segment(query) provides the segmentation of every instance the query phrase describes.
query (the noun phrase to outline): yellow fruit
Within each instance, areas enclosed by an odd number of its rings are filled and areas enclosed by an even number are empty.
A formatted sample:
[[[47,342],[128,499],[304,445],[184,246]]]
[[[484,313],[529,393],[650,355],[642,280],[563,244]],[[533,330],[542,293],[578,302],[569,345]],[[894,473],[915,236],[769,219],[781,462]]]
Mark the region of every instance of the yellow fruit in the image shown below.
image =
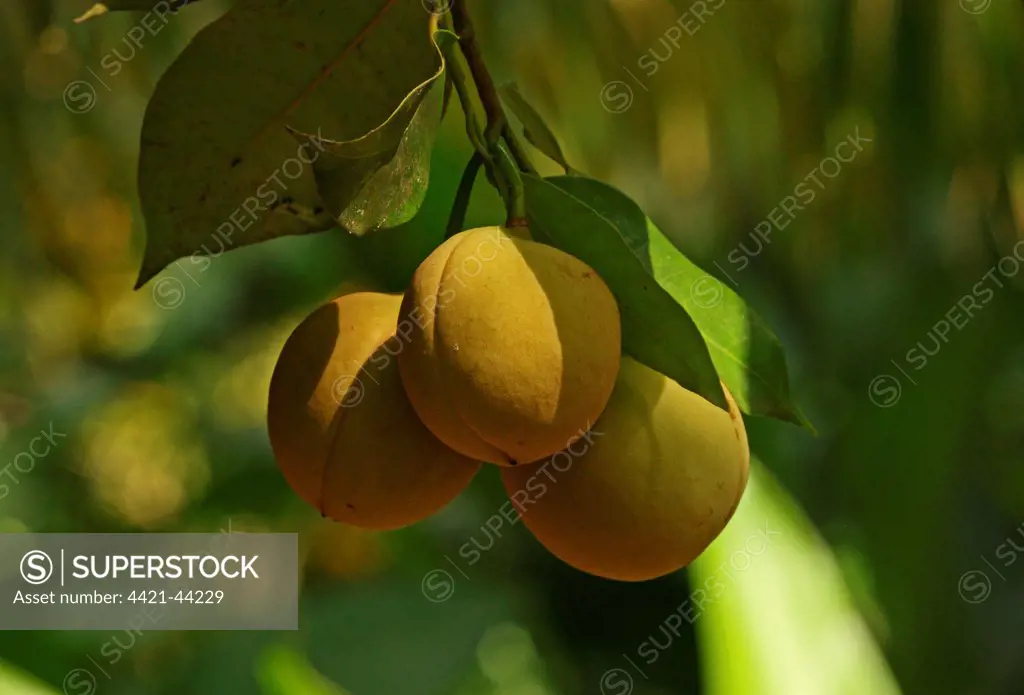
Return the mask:
[[[613,389],[622,350],[619,310],[612,294],[596,272],[581,261],[553,247],[512,236],[505,229],[489,227],[459,233],[440,246],[418,268],[404,298],[397,335],[408,343],[398,357],[403,384],[416,412],[433,433],[452,448],[472,458],[509,466],[538,460],[561,450],[590,426],[601,414]]]
[[[734,405],[730,414],[650,368],[624,357],[615,390],[607,407],[588,437],[543,464],[501,471],[504,484],[523,521],[545,547],[568,564],[597,576],[635,582],[655,578],[682,568],[698,556],[722,531],[741,492],[748,453],[742,421]]]
[[[368,529],[394,529],[417,522],[440,509],[463,490],[480,466],[440,443],[418,419],[403,391],[395,357],[401,347],[394,336],[401,296],[362,292],[342,296],[316,310],[295,329],[282,350],[271,381],[268,410],[268,429],[274,454],[283,474],[299,496],[332,519]]]

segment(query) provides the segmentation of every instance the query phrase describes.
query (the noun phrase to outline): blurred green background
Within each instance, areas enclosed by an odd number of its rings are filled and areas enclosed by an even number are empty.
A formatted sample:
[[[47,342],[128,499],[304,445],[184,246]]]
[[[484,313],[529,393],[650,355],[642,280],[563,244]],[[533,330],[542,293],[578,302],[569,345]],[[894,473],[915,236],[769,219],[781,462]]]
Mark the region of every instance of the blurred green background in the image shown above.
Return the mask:
[[[505,501],[494,469],[485,470],[462,496],[431,520],[400,532],[373,535],[326,522],[294,496],[274,466],[263,422],[270,370],[288,332],[313,308],[355,281],[400,290],[415,265],[439,240],[468,149],[456,107],[443,126],[426,206],[409,226],[358,240],[338,232],[239,249],[204,266],[172,267],[140,291],[132,291],[145,236],[133,182],[142,115],[155,81],[195,32],[225,9],[215,0],[187,9],[138,47],[124,42],[137,14],[72,24],[89,3],[76,0],[3,0],[0,17],[0,467],[0,532],[280,530],[301,533],[304,575],[300,631],[295,633],[41,632],[0,634],[0,694],[476,695],[804,695],[916,693],[1017,694],[1024,689],[1024,456],[1024,332],[1020,243],[1024,235],[1024,3],[1001,0],[478,0],[470,7],[498,81],[513,78],[554,127],[576,167],[629,192],[681,248],[760,311],[787,346],[795,398],[818,428],[818,437],[778,421],[747,419],[758,468],[740,511],[725,533],[689,571],[644,584],[609,583],[569,569],[547,554],[520,524],[486,529]],[[56,446],[21,471],[10,464],[40,430],[54,430]],[[498,198],[481,186],[468,216],[471,225],[501,221]],[[803,182],[816,194],[790,215],[772,212]],[[835,169],[836,145],[859,133],[862,148]],[[766,242],[754,235],[768,218],[777,224]],[[459,550],[480,549],[473,563]]]

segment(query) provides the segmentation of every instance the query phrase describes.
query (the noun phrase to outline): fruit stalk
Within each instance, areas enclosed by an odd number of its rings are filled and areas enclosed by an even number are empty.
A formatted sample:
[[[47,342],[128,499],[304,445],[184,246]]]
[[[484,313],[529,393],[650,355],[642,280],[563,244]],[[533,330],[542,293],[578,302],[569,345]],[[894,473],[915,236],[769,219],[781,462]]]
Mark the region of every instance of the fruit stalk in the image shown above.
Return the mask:
[[[483,60],[482,52],[476,39],[475,30],[463,0],[453,3],[451,10],[454,29],[459,38],[459,43],[465,56],[484,109],[487,120],[484,136],[485,143],[489,145],[496,143],[507,123],[494,82]]]
[[[500,138],[506,141],[516,164],[522,172],[537,173],[529,157],[525,148],[509,122],[502,106],[501,100],[483,57],[482,51],[476,37],[475,29],[465,5],[465,0],[460,0],[451,7],[452,26],[459,39],[459,44],[468,66],[487,120],[483,136],[486,145],[493,146]]]
[[[467,136],[477,153],[486,160],[490,158],[490,154],[484,141],[483,130],[480,126],[476,104],[471,93],[470,86],[472,79],[471,75],[466,72],[467,67],[463,64],[464,54],[454,45],[446,45],[443,49],[448,70],[464,113]]]
[[[494,145],[495,155],[495,169],[502,182],[502,187],[506,192],[506,207],[507,213],[506,228],[528,228],[525,195],[525,189],[520,171],[506,142],[501,140]]]
[[[506,122],[503,132],[503,137],[507,144],[514,159],[521,171],[532,174],[536,174],[537,170],[532,164],[527,153],[524,145],[510,124]]]
[[[447,226],[445,238],[450,238],[464,230],[466,215],[477,173],[484,162],[484,158],[479,152],[475,152],[467,164],[462,174]]]

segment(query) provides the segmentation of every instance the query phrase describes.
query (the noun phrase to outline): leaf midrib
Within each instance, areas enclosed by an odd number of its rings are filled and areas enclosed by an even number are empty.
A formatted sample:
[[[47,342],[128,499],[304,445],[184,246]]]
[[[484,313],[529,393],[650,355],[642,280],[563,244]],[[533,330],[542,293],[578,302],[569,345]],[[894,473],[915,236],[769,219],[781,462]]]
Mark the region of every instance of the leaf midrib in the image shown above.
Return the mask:
[[[368,36],[382,21],[399,0],[387,0],[387,2],[362,30],[344,48],[341,52],[326,68],[321,70],[281,112],[270,119],[266,125],[254,136],[247,149],[257,146],[262,139],[271,131],[272,127],[282,123],[304,103],[308,96],[318,88],[341,64],[360,45],[365,41]]]

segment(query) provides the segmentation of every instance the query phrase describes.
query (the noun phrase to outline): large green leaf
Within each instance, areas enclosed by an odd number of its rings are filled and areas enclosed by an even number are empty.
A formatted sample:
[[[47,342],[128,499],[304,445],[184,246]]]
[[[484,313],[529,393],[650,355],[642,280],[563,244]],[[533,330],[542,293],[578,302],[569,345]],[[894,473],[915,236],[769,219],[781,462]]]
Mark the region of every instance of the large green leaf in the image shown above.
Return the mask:
[[[772,417],[810,427],[791,399],[785,354],[778,339],[765,323],[736,293],[708,274],[686,257],[645,215],[638,205],[622,192],[600,181],[574,176],[548,178],[547,182],[594,210],[614,227],[649,276],[684,309],[702,334],[718,374],[733,394],[742,411],[752,415]]]
[[[686,618],[696,624],[704,667],[707,695],[759,695],[766,692],[792,695],[899,695],[900,691],[880,649],[854,603],[836,559],[800,508],[755,461],[749,488],[733,520],[715,542],[689,568],[693,590],[687,605]]]
[[[537,240],[564,250],[588,264],[605,280],[618,302],[622,318],[623,352],[675,380],[681,385],[725,408],[725,401],[717,373],[699,330],[683,308],[653,278],[643,252],[631,246],[631,238],[622,230],[620,222],[600,212],[608,204],[600,200],[584,200],[563,187],[565,176],[548,179],[524,176],[530,231]]]
[[[373,174],[397,156],[401,140],[442,70],[441,54],[430,38],[435,20],[417,0],[336,0],[318,4],[307,0],[244,0],[200,32],[162,78],[147,108],[142,137],[139,171],[139,190],[149,238],[139,280],[141,285],[176,258],[213,253],[278,237],[327,229],[335,219],[318,191],[312,165],[323,156],[322,167],[336,171],[327,182],[326,196],[336,208],[347,200],[369,210],[369,198],[359,198],[364,185],[399,208],[423,192],[399,177],[376,189]],[[358,175],[338,176],[339,156],[355,154],[372,155],[349,158]],[[361,218],[362,229],[375,225]],[[297,143],[295,135],[311,134]]]

